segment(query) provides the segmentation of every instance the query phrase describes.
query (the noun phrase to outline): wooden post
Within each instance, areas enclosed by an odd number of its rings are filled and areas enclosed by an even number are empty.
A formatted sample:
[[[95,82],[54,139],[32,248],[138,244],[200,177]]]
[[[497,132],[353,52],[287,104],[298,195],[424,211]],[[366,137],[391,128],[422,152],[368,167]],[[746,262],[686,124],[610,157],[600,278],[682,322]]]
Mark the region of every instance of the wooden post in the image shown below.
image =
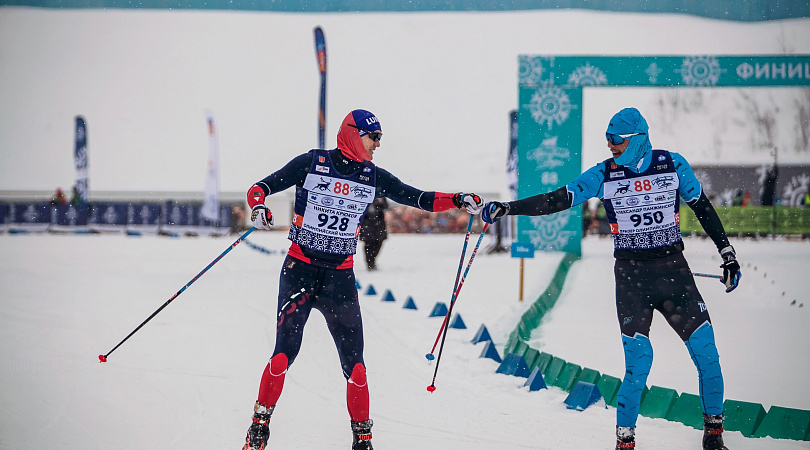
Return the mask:
[[[524,258],[520,258],[520,272],[519,293],[519,301],[523,302],[524,292]]]

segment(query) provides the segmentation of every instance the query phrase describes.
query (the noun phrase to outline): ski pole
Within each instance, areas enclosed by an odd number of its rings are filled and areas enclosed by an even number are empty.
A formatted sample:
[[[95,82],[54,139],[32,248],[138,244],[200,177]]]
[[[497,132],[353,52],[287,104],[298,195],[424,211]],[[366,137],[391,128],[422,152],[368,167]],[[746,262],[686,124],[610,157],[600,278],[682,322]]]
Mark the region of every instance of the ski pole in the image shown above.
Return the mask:
[[[111,350],[107,353],[98,356],[100,362],[106,362],[109,355],[119,347],[154,317],[198,279],[208,270],[221,259],[245,238],[250,233],[255,230],[255,227],[251,227],[222,253],[198,274],[162,305]]]
[[[696,272],[692,274],[696,277],[702,277],[718,279],[722,280],[723,277],[720,275],[710,274],[704,273],[700,273]]]
[[[489,223],[485,223],[477,242],[472,252],[471,257],[460,281],[457,289],[451,301],[446,318],[450,317],[454,306],[467,275],[474,260],[483,238],[488,228]],[[426,388],[431,393],[435,391],[435,382],[446,337],[449,326],[444,326],[443,333],[434,371],[434,373],[431,385]]]
[[[459,264],[456,278],[454,284],[453,293],[451,296],[451,302],[459,285],[459,278],[461,274],[466,251],[468,244],[474,219],[474,215],[470,215],[464,243]],[[426,354],[426,358],[433,361],[434,357],[433,353],[437,345],[443,329],[447,323],[448,317],[446,314],[441,327],[438,333],[430,353]]]

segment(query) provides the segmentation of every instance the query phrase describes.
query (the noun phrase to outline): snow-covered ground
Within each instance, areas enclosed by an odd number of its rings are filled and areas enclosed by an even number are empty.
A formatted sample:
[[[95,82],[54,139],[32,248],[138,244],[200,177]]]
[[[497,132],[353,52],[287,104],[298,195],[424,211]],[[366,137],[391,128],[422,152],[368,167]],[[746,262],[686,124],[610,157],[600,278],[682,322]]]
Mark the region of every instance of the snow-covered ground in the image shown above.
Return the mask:
[[[274,344],[274,322],[278,274],[283,256],[260,253],[241,243],[100,365],[96,356],[107,352],[231,244],[235,237],[185,238],[33,234],[0,236],[0,448],[13,450],[44,447],[55,449],[240,449],[262,372]],[[426,360],[442,319],[427,317],[436,301],[448,302],[464,235],[392,235],[381,252],[378,272],[368,273],[362,265],[355,270],[363,288],[372,283],[380,294],[361,297],[376,449],[613,449],[615,409],[593,406],[581,413],[565,409],[566,393],[556,388],[531,393],[522,386],[525,379],[496,374],[497,362],[479,356],[482,346],[469,343],[480,324],[485,323],[501,350],[519,315],[547,285],[561,254],[541,254],[526,263],[526,302],[518,302],[518,261],[505,255],[478,254],[455,307],[469,328],[449,331],[433,395],[427,392],[435,366]],[[805,379],[810,370],[810,281],[806,277],[810,242],[734,240],[745,273],[740,287],[728,296],[714,279],[697,280],[712,314],[725,375],[727,398],[810,410],[810,394]],[[532,344],[567,360],[620,377],[624,369],[613,303],[611,241],[589,237],[583,242],[584,258],[574,265],[559,301]],[[283,393],[271,423],[271,449],[347,449],[351,440],[345,403],[345,385],[334,348],[321,315],[310,316],[301,354],[289,371]],[[659,316],[651,329],[656,357],[648,383],[696,394],[696,371],[682,345]],[[696,449],[702,432],[676,423],[641,417],[638,430],[639,449]],[[716,272],[719,261],[709,240],[687,239],[687,257],[694,271]],[[808,442],[747,438],[729,431],[725,440],[731,449],[807,449]],[[276,251],[288,248],[285,232],[253,232],[248,241]],[[408,295],[416,301],[418,311],[401,308]],[[386,288],[394,294],[396,303],[380,301]]]

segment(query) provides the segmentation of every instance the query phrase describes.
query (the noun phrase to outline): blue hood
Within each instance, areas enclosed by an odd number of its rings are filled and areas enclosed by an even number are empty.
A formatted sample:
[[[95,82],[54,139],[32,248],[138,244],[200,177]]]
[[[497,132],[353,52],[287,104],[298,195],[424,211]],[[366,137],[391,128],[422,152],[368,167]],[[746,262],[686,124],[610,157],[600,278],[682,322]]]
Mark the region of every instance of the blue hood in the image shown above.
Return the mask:
[[[628,167],[634,170],[638,170],[638,165],[645,155],[650,153],[652,149],[648,132],[649,127],[645,119],[636,108],[625,108],[618,112],[611,119],[605,134],[616,134],[623,135],[637,133],[644,133],[629,138],[629,143],[626,149],[618,158],[614,158],[616,164]]]

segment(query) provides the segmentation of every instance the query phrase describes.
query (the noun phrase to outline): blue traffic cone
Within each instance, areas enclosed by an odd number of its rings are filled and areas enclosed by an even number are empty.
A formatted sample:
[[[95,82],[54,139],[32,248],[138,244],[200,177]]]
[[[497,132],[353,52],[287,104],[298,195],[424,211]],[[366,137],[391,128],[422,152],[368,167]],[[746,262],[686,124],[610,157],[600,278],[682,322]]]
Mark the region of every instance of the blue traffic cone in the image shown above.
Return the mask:
[[[465,329],[467,328],[460,315],[461,314],[457,314],[454,319],[449,326],[451,327],[449,328],[461,329]]]
[[[408,309],[417,310],[416,304],[415,303],[412,297],[409,296],[405,303],[403,307],[403,309]]]
[[[442,317],[446,316],[448,311],[447,307],[444,303],[440,302],[437,302],[434,307],[430,315],[430,317]]]
[[[502,360],[496,348],[494,343],[490,339],[485,345],[479,357],[483,357],[492,359],[497,362],[501,364]]]
[[[475,344],[486,341],[491,341],[492,339],[485,325],[482,323],[472,341],[473,344]]]

